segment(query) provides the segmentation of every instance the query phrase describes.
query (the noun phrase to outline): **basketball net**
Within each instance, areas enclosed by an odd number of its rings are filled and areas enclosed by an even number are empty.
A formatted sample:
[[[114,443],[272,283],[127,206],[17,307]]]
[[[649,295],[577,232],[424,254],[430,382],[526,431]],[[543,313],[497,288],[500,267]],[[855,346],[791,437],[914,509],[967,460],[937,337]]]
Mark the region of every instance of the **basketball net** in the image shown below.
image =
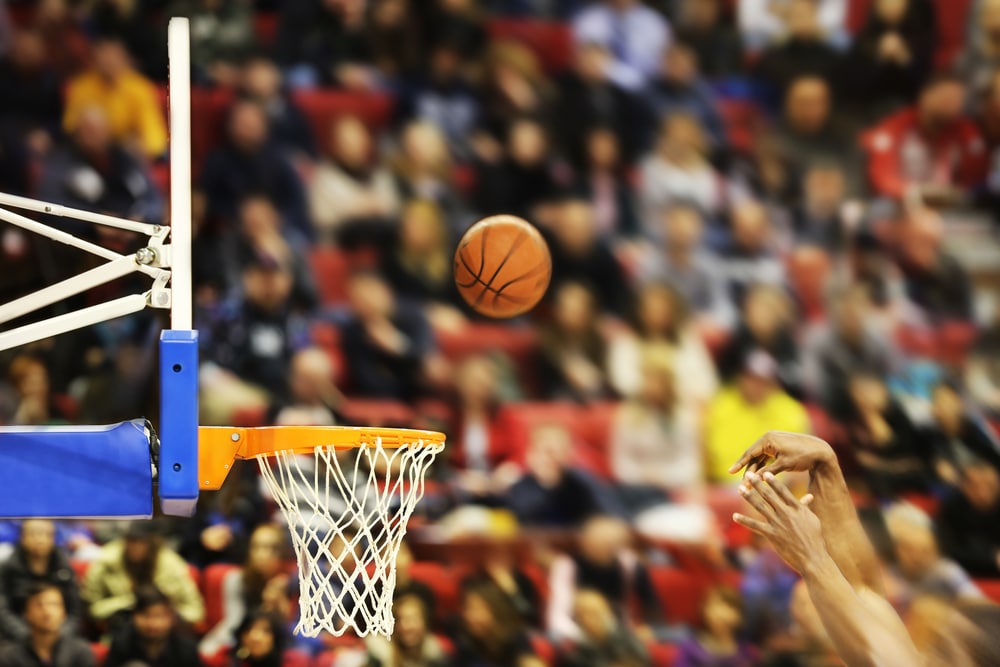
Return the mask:
[[[347,450],[329,446],[316,447],[312,455],[283,451],[257,456],[264,482],[287,520],[298,564],[300,617],[294,632],[312,638],[324,631],[339,637],[351,630],[358,635],[379,634],[389,637],[394,629],[393,601],[396,579],[396,559],[411,514],[424,492],[424,474],[444,445],[420,440],[384,448],[381,439]]]

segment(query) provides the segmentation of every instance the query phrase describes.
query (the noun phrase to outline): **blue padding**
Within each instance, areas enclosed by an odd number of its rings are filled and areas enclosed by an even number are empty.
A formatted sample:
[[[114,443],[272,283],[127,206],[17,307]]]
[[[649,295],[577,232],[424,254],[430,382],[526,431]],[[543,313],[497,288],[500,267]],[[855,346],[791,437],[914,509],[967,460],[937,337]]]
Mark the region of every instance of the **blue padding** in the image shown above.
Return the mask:
[[[165,514],[177,516],[190,516],[194,513],[199,492],[198,465],[198,332],[189,330],[165,330],[160,335],[160,374],[161,390],[159,492],[162,510]]]
[[[148,517],[152,515],[152,477],[148,438],[144,429],[144,419],[106,426],[0,427],[0,517],[9,518],[35,517]]]

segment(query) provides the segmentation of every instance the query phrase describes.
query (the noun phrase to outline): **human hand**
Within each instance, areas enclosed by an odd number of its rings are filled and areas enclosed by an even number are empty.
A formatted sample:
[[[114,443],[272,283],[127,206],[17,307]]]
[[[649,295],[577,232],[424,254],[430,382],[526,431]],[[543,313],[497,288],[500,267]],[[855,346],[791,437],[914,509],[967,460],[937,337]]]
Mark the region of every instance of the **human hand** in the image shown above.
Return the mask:
[[[746,467],[747,476],[751,473],[763,474],[767,472],[774,474],[786,471],[809,471],[820,465],[835,462],[835,455],[831,446],[820,438],[807,434],[777,431],[769,431],[751,446],[729,470],[730,474],[735,474]]]
[[[812,501],[812,495],[808,494],[799,501],[787,487],[769,472],[762,474],[748,472],[743,483],[739,488],[739,492],[760,515],[759,519],[738,513],[732,515],[735,522],[768,539],[774,549],[788,565],[801,574],[815,557],[826,549],[819,519],[808,506]]]
[[[405,338],[388,319],[380,318],[369,323],[366,328],[369,337],[376,346],[386,351],[396,354],[401,354],[405,348]]]

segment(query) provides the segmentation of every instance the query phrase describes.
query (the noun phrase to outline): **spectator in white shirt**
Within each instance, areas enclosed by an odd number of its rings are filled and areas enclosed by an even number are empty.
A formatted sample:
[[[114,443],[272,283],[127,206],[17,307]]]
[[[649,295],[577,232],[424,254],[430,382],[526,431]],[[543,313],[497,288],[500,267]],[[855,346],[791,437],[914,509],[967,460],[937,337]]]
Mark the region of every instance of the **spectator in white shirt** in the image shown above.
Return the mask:
[[[577,44],[596,43],[605,47],[613,54],[609,74],[611,80],[624,89],[634,91],[640,89],[658,71],[663,53],[671,39],[670,26],[662,15],[644,5],[638,0],[605,0],[589,7],[578,14],[573,22],[573,32]]]
[[[790,0],[741,0],[736,3],[737,11],[737,23],[746,49],[750,51],[758,51],[785,34],[785,12]],[[849,37],[846,27],[849,0],[815,0],[818,23],[831,44],[835,46],[846,46]]]

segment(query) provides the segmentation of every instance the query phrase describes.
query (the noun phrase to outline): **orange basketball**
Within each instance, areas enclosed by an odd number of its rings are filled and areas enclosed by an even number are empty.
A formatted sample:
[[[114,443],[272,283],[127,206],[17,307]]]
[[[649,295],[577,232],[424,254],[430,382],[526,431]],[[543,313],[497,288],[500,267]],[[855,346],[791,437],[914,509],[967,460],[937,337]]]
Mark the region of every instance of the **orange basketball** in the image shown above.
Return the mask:
[[[457,248],[454,263],[454,277],[459,291],[467,303],[479,313],[495,318],[509,318],[525,313],[534,307],[544,295],[550,281],[552,269],[551,257],[546,243],[536,228],[526,221],[513,215],[496,215],[482,219],[466,231]]]

